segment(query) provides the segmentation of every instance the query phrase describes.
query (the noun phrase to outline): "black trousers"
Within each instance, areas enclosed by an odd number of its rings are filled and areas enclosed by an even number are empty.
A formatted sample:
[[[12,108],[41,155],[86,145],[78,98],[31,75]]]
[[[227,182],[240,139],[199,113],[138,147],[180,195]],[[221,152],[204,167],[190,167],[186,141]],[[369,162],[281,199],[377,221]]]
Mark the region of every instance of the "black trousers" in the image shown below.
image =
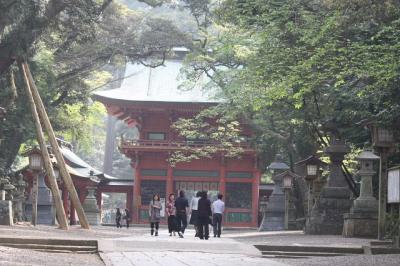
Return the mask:
[[[176,228],[176,219],[175,215],[171,215],[169,216],[168,217],[168,229],[169,233],[171,233],[177,231]]]
[[[177,229],[178,233],[179,231],[183,233],[184,233],[187,226],[187,217],[186,212],[178,212],[176,216],[176,221]]]
[[[118,228],[122,228],[121,223],[121,219],[120,218],[118,219],[117,217],[116,222],[116,227]]]
[[[209,237],[209,217],[198,217],[198,230],[199,238],[202,239],[208,239]]]
[[[218,213],[214,213],[213,216],[213,229],[214,237],[216,236],[220,237],[221,233],[222,219],[222,214]]]

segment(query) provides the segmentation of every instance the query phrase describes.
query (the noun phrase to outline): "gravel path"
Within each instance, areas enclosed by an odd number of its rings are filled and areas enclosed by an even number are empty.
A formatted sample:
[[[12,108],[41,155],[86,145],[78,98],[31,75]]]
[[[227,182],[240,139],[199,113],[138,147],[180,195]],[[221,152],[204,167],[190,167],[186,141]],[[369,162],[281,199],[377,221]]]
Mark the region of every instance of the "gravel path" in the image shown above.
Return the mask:
[[[40,252],[31,250],[23,249],[17,249],[5,247],[0,247],[0,266],[17,266],[21,265],[40,266],[55,266],[53,265],[62,266],[78,265],[81,266],[104,266],[103,262],[97,254],[86,254],[64,253],[52,253]]]

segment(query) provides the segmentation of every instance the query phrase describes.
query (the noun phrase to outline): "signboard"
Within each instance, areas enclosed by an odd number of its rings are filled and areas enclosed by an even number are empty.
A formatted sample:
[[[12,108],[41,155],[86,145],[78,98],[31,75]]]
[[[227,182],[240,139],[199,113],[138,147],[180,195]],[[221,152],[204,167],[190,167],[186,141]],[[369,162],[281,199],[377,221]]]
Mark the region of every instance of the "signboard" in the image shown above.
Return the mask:
[[[400,203],[400,167],[396,167],[396,168],[389,169],[388,174],[388,203]]]

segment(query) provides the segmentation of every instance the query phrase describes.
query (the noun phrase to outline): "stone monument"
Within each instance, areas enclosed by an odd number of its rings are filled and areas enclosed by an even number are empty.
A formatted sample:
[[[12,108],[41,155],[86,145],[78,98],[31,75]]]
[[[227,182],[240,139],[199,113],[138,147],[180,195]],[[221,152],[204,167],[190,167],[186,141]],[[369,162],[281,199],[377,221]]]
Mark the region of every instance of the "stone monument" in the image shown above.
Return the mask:
[[[350,213],[345,214],[344,221],[343,236],[348,237],[377,237],[378,233],[378,201],[373,197],[372,182],[372,176],[376,173],[373,169],[373,161],[379,160],[379,157],[372,153],[372,151],[366,149],[360,153],[357,159],[361,163],[361,167],[358,173],[361,177],[361,182],[360,195],[353,203]]]
[[[339,235],[343,233],[344,214],[349,212],[351,207],[351,198],[352,194],[344,177],[341,166],[344,158],[344,155],[350,151],[349,147],[342,141],[332,136],[330,146],[325,149],[325,153],[329,155],[330,159],[329,169],[330,173],[326,185],[322,190],[311,211],[309,219],[307,220],[305,230],[306,234],[330,234]]]
[[[282,176],[279,176],[279,174],[289,169],[289,166],[284,163],[281,155],[277,154],[274,162],[271,163],[268,167],[268,169],[273,171],[272,176],[274,183],[274,190],[269,198],[267,206],[264,213],[262,222],[259,229],[261,231],[271,231],[284,230],[285,226],[285,196],[283,190],[282,191],[283,183]]]
[[[86,197],[82,207],[83,207],[84,210],[88,221],[90,225],[99,225],[101,224],[101,220],[100,211],[97,204],[97,200],[95,195],[95,191],[96,187],[88,187],[88,196]]]

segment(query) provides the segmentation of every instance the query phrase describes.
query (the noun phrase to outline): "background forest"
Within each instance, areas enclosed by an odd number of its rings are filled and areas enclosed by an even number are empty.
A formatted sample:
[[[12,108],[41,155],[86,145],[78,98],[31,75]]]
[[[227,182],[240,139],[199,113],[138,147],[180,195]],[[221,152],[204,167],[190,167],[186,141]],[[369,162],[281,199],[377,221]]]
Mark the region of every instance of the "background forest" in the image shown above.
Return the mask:
[[[237,138],[236,120],[250,123],[254,131],[253,145],[259,150],[263,169],[277,153],[282,153],[290,164],[311,154],[321,151],[327,144],[332,134],[346,140],[356,152],[370,137],[370,133],[358,123],[366,119],[374,120],[395,131],[399,129],[400,93],[400,0],[353,0],[343,1],[321,0],[242,0],[122,1],[86,1],[82,0],[60,1],[0,0],[0,106],[5,108],[7,113],[0,126],[0,170],[18,166],[19,153],[25,146],[33,143],[35,138],[31,116],[27,109],[21,80],[16,62],[17,58],[28,58],[57,134],[73,144],[76,152],[91,164],[101,169],[105,142],[105,110],[101,105],[90,100],[90,94],[93,90],[115,88],[123,77],[125,64],[129,62],[140,62],[157,66],[171,51],[172,47],[185,46],[190,50],[182,70],[182,77],[187,88],[204,74],[211,80],[204,89],[218,91],[223,103],[191,120],[180,121],[175,127],[184,135],[194,138],[211,131],[206,121],[210,117],[218,117],[219,124],[209,137],[222,141]],[[198,154],[192,153],[190,159],[208,155],[213,150],[205,150]],[[115,155],[120,167],[129,167],[119,155]],[[175,154],[175,161],[185,160],[188,154]]]

